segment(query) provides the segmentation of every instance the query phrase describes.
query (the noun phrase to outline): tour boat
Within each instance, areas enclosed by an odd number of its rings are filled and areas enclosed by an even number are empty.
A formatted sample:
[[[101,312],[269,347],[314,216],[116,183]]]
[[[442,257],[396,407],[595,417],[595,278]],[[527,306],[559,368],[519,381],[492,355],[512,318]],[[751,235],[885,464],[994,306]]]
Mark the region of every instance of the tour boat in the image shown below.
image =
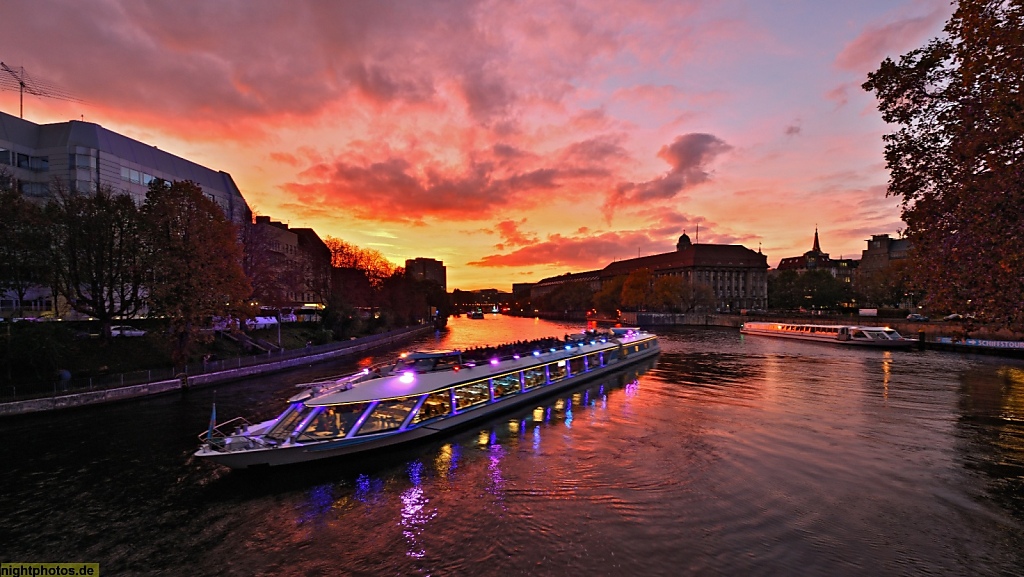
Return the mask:
[[[305,385],[303,391],[289,399],[288,407],[276,418],[253,425],[241,417],[217,425],[214,411],[209,429],[199,436],[203,444],[194,456],[234,468],[291,464],[360,453],[428,437],[539,399],[552,393],[656,355],[660,351],[656,335],[637,329],[620,329],[611,334],[587,333],[489,349],[487,358],[470,359],[472,351],[418,352],[402,357],[392,366],[375,370],[367,369],[340,379]]]
[[[848,345],[887,348],[906,348],[915,345],[919,341],[904,338],[896,331],[889,327],[869,326],[797,324],[768,322],[747,322],[742,325],[740,333],[747,334],[815,341]]]

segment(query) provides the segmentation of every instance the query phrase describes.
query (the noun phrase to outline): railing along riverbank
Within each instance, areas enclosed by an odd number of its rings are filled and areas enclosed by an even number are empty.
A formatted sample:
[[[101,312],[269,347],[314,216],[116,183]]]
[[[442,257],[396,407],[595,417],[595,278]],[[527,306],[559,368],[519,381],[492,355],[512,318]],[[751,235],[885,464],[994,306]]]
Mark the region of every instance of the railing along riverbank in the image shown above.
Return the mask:
[[[10,396],[7,390],[0,397],[0,417],[111,402],[221,383],[337,359],[382,347],[393,346],[434,330],[431,325],[420,325],[341,342],[245,357],[193,363],[181,369],[156,369],[149,371],[138,371],[99,378],[77,379],[54,383],[52,391],[24,395],[20,398]]]

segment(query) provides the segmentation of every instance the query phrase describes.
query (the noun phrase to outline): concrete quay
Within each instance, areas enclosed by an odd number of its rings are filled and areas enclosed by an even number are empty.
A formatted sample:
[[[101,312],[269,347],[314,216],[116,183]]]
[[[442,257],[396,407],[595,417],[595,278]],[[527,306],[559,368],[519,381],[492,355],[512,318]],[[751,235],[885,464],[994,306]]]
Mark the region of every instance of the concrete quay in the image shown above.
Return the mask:
[[[4,403],[0,403],[0,417],[64,409],[134,399],[152,395],[163,394],[238,380],[258,375],[264,375],[342,358],[378,348],[391,347],[434,330],[432,326],[426,325],[392,331],[383,335],[375,335],[354,340],[340,348],[308,355],[208,373],[193,375],[182,375],[178,378],[121,387]]]

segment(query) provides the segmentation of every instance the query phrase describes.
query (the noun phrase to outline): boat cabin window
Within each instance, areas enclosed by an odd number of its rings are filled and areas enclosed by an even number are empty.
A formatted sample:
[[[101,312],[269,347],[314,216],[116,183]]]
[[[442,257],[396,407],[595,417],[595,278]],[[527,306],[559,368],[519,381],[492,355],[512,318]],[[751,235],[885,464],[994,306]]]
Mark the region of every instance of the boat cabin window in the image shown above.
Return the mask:
[[[298,438],[301,441],[314,441],[332,438],[340,438],[347,435],[368,406],[368,403],[352,404],[324,407],[310,422]]]
[[[311,409],[300,403],[292,403],[278,419],[277,424],[267,433],[266,437],[272,439],[282,442],[286,440],[300,423],[302,419],[306,416]]]
[[[852,334],[852,338],[857,339],[869,339],[869,338],[863,331],[859,330],[854,330]]]
[[[548,376],[549,382],[553,382],[564,379],[568,375],[567,370],[567,362],[563,360],[550,364],[546,365],[548,372]]]
[[[528,369],[523,372],[524,378],[525,389],[531,389],[538,386],[544,385],[546,381],[546,375],[543,367]]]
[[[586,356],[586,362],[588,370],[592,370],[601,366],[600,353],[593,353]]]
[[[455,388],[455,396],[456,410],[460,411],[472,406],[488,402],[490,399],[489,381],[484,380],[472,383]]]
[[[497,399],[520,391],[520,386],[519,373],[518,372],[495,377],[493,380],[493,385],[494,397]]]
[[[392,430],[400,428],[420,397],[418,396],[379,402],[371,412],[360,427],[356,436]]]
[[[574,375],[579,374],[584,372],[584,357],[580,356],[581,357],[576,357],[569,360],[569,369],[571,374]]]
[[[451,389],[447,389],[442,391],[431,393],[426,399],[420,409],[414,417],[412,423],[414,424],[438,417],[450,414],[452,409],[451,404]]]

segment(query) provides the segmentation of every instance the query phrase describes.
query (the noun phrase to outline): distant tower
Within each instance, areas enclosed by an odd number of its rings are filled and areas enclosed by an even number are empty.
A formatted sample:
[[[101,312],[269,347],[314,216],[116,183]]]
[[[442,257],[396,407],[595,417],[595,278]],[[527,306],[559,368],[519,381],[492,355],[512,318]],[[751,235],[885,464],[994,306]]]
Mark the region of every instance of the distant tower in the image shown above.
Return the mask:
[[[677,251],[682,251],[687,249],[692,246],[690,239],[684,231],[684,234],[680,236],[676,246]]]
[[[820,253],[822,252],[820,248],[818,230],[816,226],[815,230],[813,246],[812,251],[816,253]]]

